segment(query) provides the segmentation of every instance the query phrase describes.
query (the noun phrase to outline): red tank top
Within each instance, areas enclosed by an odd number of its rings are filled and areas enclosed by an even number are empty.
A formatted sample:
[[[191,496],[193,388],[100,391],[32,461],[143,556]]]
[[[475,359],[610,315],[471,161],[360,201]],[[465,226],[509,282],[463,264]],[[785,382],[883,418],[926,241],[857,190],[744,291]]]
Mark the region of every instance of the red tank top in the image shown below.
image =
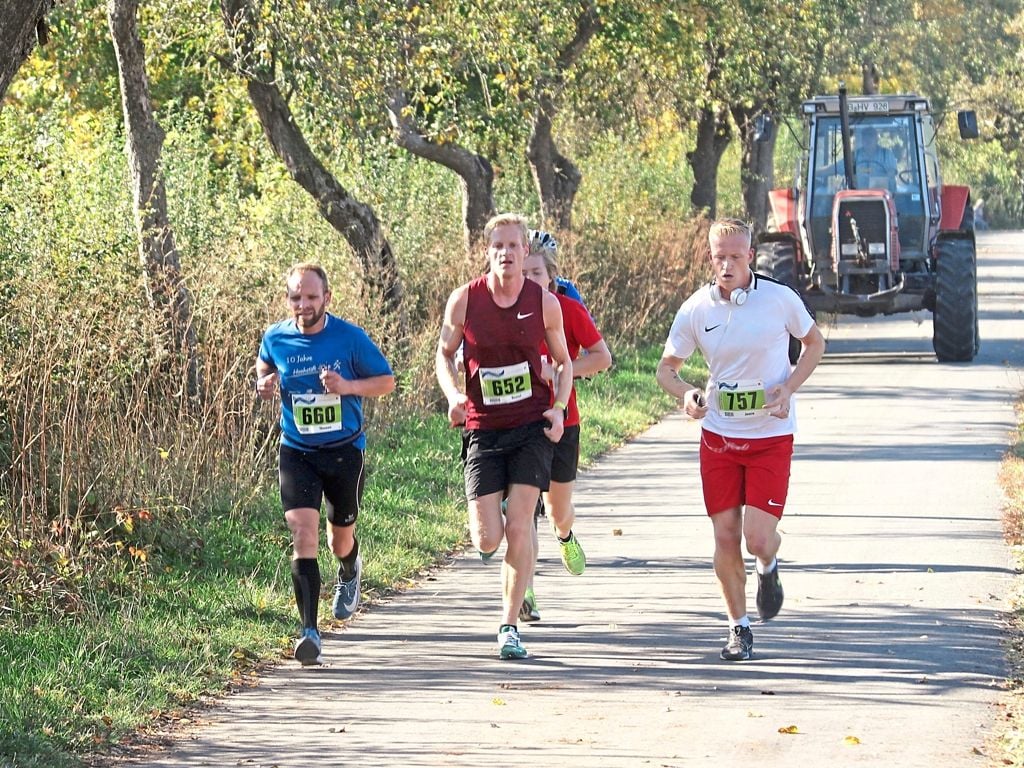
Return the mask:
[[[543,312],[544,289],[527,279],[517,300],[511,307],[501,308],[494,301],[484,275],[469,283],[464,331],[464,356],[466,372],[468,404],[466,429],[507,429],[542,420],[544,411],[550,407],[551,390],[541,375],[540,345],[546,339]]]

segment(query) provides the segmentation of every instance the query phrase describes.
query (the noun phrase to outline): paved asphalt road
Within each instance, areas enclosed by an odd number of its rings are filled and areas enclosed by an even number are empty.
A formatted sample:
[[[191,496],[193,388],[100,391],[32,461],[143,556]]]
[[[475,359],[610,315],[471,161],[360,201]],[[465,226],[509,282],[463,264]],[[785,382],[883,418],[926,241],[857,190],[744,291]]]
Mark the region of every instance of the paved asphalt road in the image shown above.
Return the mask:
[[[675,414],[586,472],[579,483],[577,531],[591,561],[584,577],[564,573],[552,538],[544,536],[537,588],[543,622],[523,628],[531,659],[514,664],[496,659],[499,569],[467,554],[426,582],[325,635],[326,667],[302,670],[289,663],[269,673],[260,686],[231,697],[167,750],[141,761],[149,766],[491,766],[756,766],[982,766],[1005,668],[1001,642],[1012,577],[1011,557],[1001,538],[997,469],[1014,422],[1012,402],[1022,388],[1024,360],[1024,233],[979,235],[982,352],[974,364],[940,364],[931,356],[931,317],[844,318],[824,329],[829,339],[827,358],[799,395],[799,432],[790,502],[783,524],[782,574],[788,600],[777,620],[755,627],[755,659],[730,665],[717,659],[725,635],[723,610],[710,564],[711,529],[701,507],[696,452],[698,425]]]

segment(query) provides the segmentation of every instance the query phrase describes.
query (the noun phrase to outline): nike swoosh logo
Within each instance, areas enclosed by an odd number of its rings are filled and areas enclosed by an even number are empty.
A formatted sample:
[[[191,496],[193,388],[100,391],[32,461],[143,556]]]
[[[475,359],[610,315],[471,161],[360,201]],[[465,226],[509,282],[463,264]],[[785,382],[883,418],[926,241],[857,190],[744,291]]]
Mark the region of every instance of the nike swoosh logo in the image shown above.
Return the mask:
[[[530,312],[532,313],[523,314],[521,313],[517,313],[517,319],[521,320],[529,317],[533,315],[534,313]]]
[[[780,507],[784,506],[783,505],[783,504],[775,502],[774,500],[770,499],[767,502],[769,506]]]
[[[718,328],[722,324],[717,324],[711,327],[705,326],[704,331],[706,332],[710,332]]]
[[[360,594],[358,589],[357,589],[351,601],[344,605],[345,609],[349,614],[354,613],[359,603]]]

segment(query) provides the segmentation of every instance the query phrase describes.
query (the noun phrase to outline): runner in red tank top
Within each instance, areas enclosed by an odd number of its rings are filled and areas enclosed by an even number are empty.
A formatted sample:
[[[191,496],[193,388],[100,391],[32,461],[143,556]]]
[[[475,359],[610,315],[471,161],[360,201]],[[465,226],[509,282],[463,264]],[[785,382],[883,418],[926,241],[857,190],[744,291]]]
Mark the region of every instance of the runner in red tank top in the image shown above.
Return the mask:
[[[522,217],[506,214],[492,218],[485,227],[489,273],[454,290],[447,303],[436,356],[436,375],[447,400],[451,426],[465,425],[463,455],[471,537],[481,554],[488,558],[505,538],[507,546],[502,567],[503,615],[498,634],[499,656],[503,659],[523,659],[527,654],[520,641],[516,620],[537,555],[532,543],[533,515],[540,492],[549,486],[553,445],[562,438],[564,413],[572,385],[572,365],[565,342],[560,305],[554,295],[525,280],[523,266],[527,248],[527,228]],[[540,344],[546,342],[551,362],[559,372],[554,394],[541,375]],[[466,393],[459,391],[456,355],[465,341]],[[507,494],[506,513],[502,515],[501,500]]]

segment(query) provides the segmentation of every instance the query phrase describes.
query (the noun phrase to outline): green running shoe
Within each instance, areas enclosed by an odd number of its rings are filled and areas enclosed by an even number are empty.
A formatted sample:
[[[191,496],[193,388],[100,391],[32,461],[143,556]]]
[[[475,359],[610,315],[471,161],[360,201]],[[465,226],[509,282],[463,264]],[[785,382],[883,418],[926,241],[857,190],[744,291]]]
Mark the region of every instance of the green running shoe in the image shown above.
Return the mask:
[[[585,554],[580,544],[573,533],[570,532],[569,540],[564,542],[559,539],[561,554],[561,558],[565,568],[571,575],[582,575],[586,566],[586,559]]]
[[[515,660],[527,658],[527,652],[520,642],[520,637],[517,627],[510,625],[502,625],[500,629],[497,637],[499,649],[499,655],[502,660]]]
[[[519,617],[521,621],[528,622],[534,622],[539,621],[541,617],[538,608],[533,588],[528,588],[525,595],[524,600],[519,611]]]

